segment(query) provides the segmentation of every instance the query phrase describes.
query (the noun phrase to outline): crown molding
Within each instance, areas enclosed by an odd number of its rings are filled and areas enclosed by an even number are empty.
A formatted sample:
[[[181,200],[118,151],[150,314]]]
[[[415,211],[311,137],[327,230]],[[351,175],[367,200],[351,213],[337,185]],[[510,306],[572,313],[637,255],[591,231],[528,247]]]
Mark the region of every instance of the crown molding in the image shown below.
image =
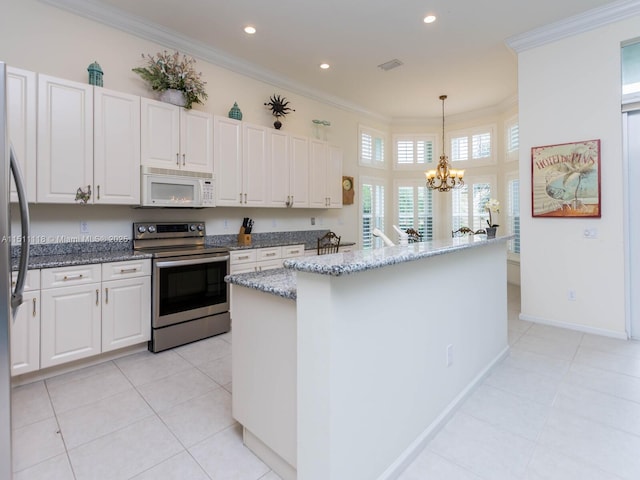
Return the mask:
[[[309,87],[281,76],[269,70],[261,68],[235,57],[222,52],[208,45],[140,17],[128,14],[118,9],[103,4],[95,0],[38,0],[42,3],[50,5],[114,28],[146,40],[154,42],[166,47],[175,49],[231,71],[291,92],[333,107],[368,117],[379,121],[390,122],[390,117],[369,110],[361,106],[343,99]]]
[[[589,10],[583,13],[561,20],[527,32],[509,37],[505,41],[506,45],[517,53],[557,41],[561,39],[592,30],[640,14],[640,0],[622,0],[613,3]]]

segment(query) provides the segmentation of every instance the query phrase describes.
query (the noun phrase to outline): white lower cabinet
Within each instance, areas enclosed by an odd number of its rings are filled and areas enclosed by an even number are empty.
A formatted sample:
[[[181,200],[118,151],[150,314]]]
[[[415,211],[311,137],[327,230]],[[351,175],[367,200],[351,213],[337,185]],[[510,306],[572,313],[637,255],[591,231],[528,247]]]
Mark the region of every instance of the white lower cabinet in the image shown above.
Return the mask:
[[[230,274],[236,274],[261,271],[279,268],[283,267],[283,260],[287,258],[291,258],[304,255],[304,245],[299,245],[270,247],[240,250],[231,252],[230,257]]]
[[[24,302],[10,327],[11,343],[12,375],[19,375],[148,341],[151,329],[151,304],[150,259],[45,269],[29,271],[25,287]]]
[[[40,366],[40,270],[29,270],[27,274],[23,298],[23,303],[20,307],[15,318],[9,322],[11,345],[11,375],[18,375],[38,370]],[[14,288],[17,277],[17,272],[12,272],[12,288]]]
[[[150,262],[146,260],[141,262],[122,262],[103,264],[102,269],[103,282],[102,287],[103,292],[102,307],[102,352],[110,351],[150,340],[151,324],[151,297]]]
[[[40,367],[44,368],[99,354],[101,350],[101,306],[100,302],[101,274],[101,264],[86,265],[43,269],[41,273],[41,298],[42,302],[41,327],[41,350]]]

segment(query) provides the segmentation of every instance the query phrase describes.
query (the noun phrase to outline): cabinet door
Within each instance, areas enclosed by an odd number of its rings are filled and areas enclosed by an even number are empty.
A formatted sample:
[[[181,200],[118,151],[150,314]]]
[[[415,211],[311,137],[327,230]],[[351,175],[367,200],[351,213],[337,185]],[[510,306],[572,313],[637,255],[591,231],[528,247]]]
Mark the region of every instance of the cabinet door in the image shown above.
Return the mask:
[[[241,206],[243,200],[242,195],[242,123],[236,120],[215,116],[214,121],[214,169],[216,184],[216,206]]]
[[[197,171],[209,173],[213,173],[213,116],[205,112],[181,109],[180,114],[180,142],[181,152],[180,167],[188,171]]]
[[[278,130],[269,129],[268,136],[268,148],[269,152],[268,167],[269,184],[267,205],[275,207],[288,207],[290,204],[291,194],[289,190],[290,182],[289,135]]]
[[[243,124],[243,190],[243,205],[248,206],[266,206],[267,202],[268,168],[267,141],[267,129],[262,126],[247,124]]]
[[[94,204],[121,204],[136,205],[140,203],[140,97],[121,93],[95,87],[94,94],[94,183],[95,187]]]
[[[101,349],[101,326],[100,283],[91,284],[41,290],[42,307],[41,324],[41,367],[45,368],[78,359],[99,354]]]
[[[151,320],[150,276],[103,282],[102,331],[102,352],[113,350],[150,340]]]
[[[36,73],[7,66],[7,120],[9,139],[13,146],[20,166],[25,186],[28,202],[36,202],[36,108],[37,90]],[[10,198],[13,203],[18,201],[15,183],[11,175],[11,183]]]
[[[335,146],[328,146],[328,156],[326,177],[327,187],[327,195],[329,198],[329,208],[342,208],[342,171],[343,157],[342,148]]]
[[[37,201],[44,203],[75,203],[76,193],[79,187],[86,191],[88,187],[93,188],[93,89],[91,85],[73,82],[39,74],[38,79],[37,180]]]
[[[290,186],[289,190],[291,197],[290,201],[293,208],[309,208],[309,142],[306,137],[296,136],[290,136],[289,159],[290,157]]]
[[[146,98],[141,98],[141,164],[143,165],[178,170],[180,166],[180,107]]]
[[[18,311],[15,319],[9,321],[10,327],[11,351],[11,375],[19,375],[40,369],[40,291],[33,291],[31,292],[25,292],[23,296],[23,302]]]
[[[312,208],[324,208],[328,207],[328,196],[326,190],[327,151],[327,145],[323,142],[311,140],[309,150],[310,154],[309,183],[309,206]]]

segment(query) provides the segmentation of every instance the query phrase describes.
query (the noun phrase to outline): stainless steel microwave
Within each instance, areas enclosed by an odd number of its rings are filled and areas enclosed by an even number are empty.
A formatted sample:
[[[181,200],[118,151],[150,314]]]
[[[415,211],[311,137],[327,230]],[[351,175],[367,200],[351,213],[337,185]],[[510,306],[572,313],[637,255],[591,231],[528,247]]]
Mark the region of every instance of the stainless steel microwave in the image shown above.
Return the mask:
[[[215,206],[214,183],[213,173],[194,172],[166,169],[154,167],[141,166],[141,207],[210,207]]]

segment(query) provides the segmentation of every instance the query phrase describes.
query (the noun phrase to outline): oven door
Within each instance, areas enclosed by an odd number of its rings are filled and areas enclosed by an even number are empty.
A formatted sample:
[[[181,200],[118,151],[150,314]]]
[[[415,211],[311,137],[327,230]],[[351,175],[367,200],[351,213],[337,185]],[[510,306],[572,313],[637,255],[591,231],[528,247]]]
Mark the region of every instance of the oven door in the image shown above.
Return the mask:
[[[153,263],[153,327],[158,328],[194,319],[229,311],[229,290],[224,278],[229,272],[229,255],[224,253],[184,256],[155,259]]]

